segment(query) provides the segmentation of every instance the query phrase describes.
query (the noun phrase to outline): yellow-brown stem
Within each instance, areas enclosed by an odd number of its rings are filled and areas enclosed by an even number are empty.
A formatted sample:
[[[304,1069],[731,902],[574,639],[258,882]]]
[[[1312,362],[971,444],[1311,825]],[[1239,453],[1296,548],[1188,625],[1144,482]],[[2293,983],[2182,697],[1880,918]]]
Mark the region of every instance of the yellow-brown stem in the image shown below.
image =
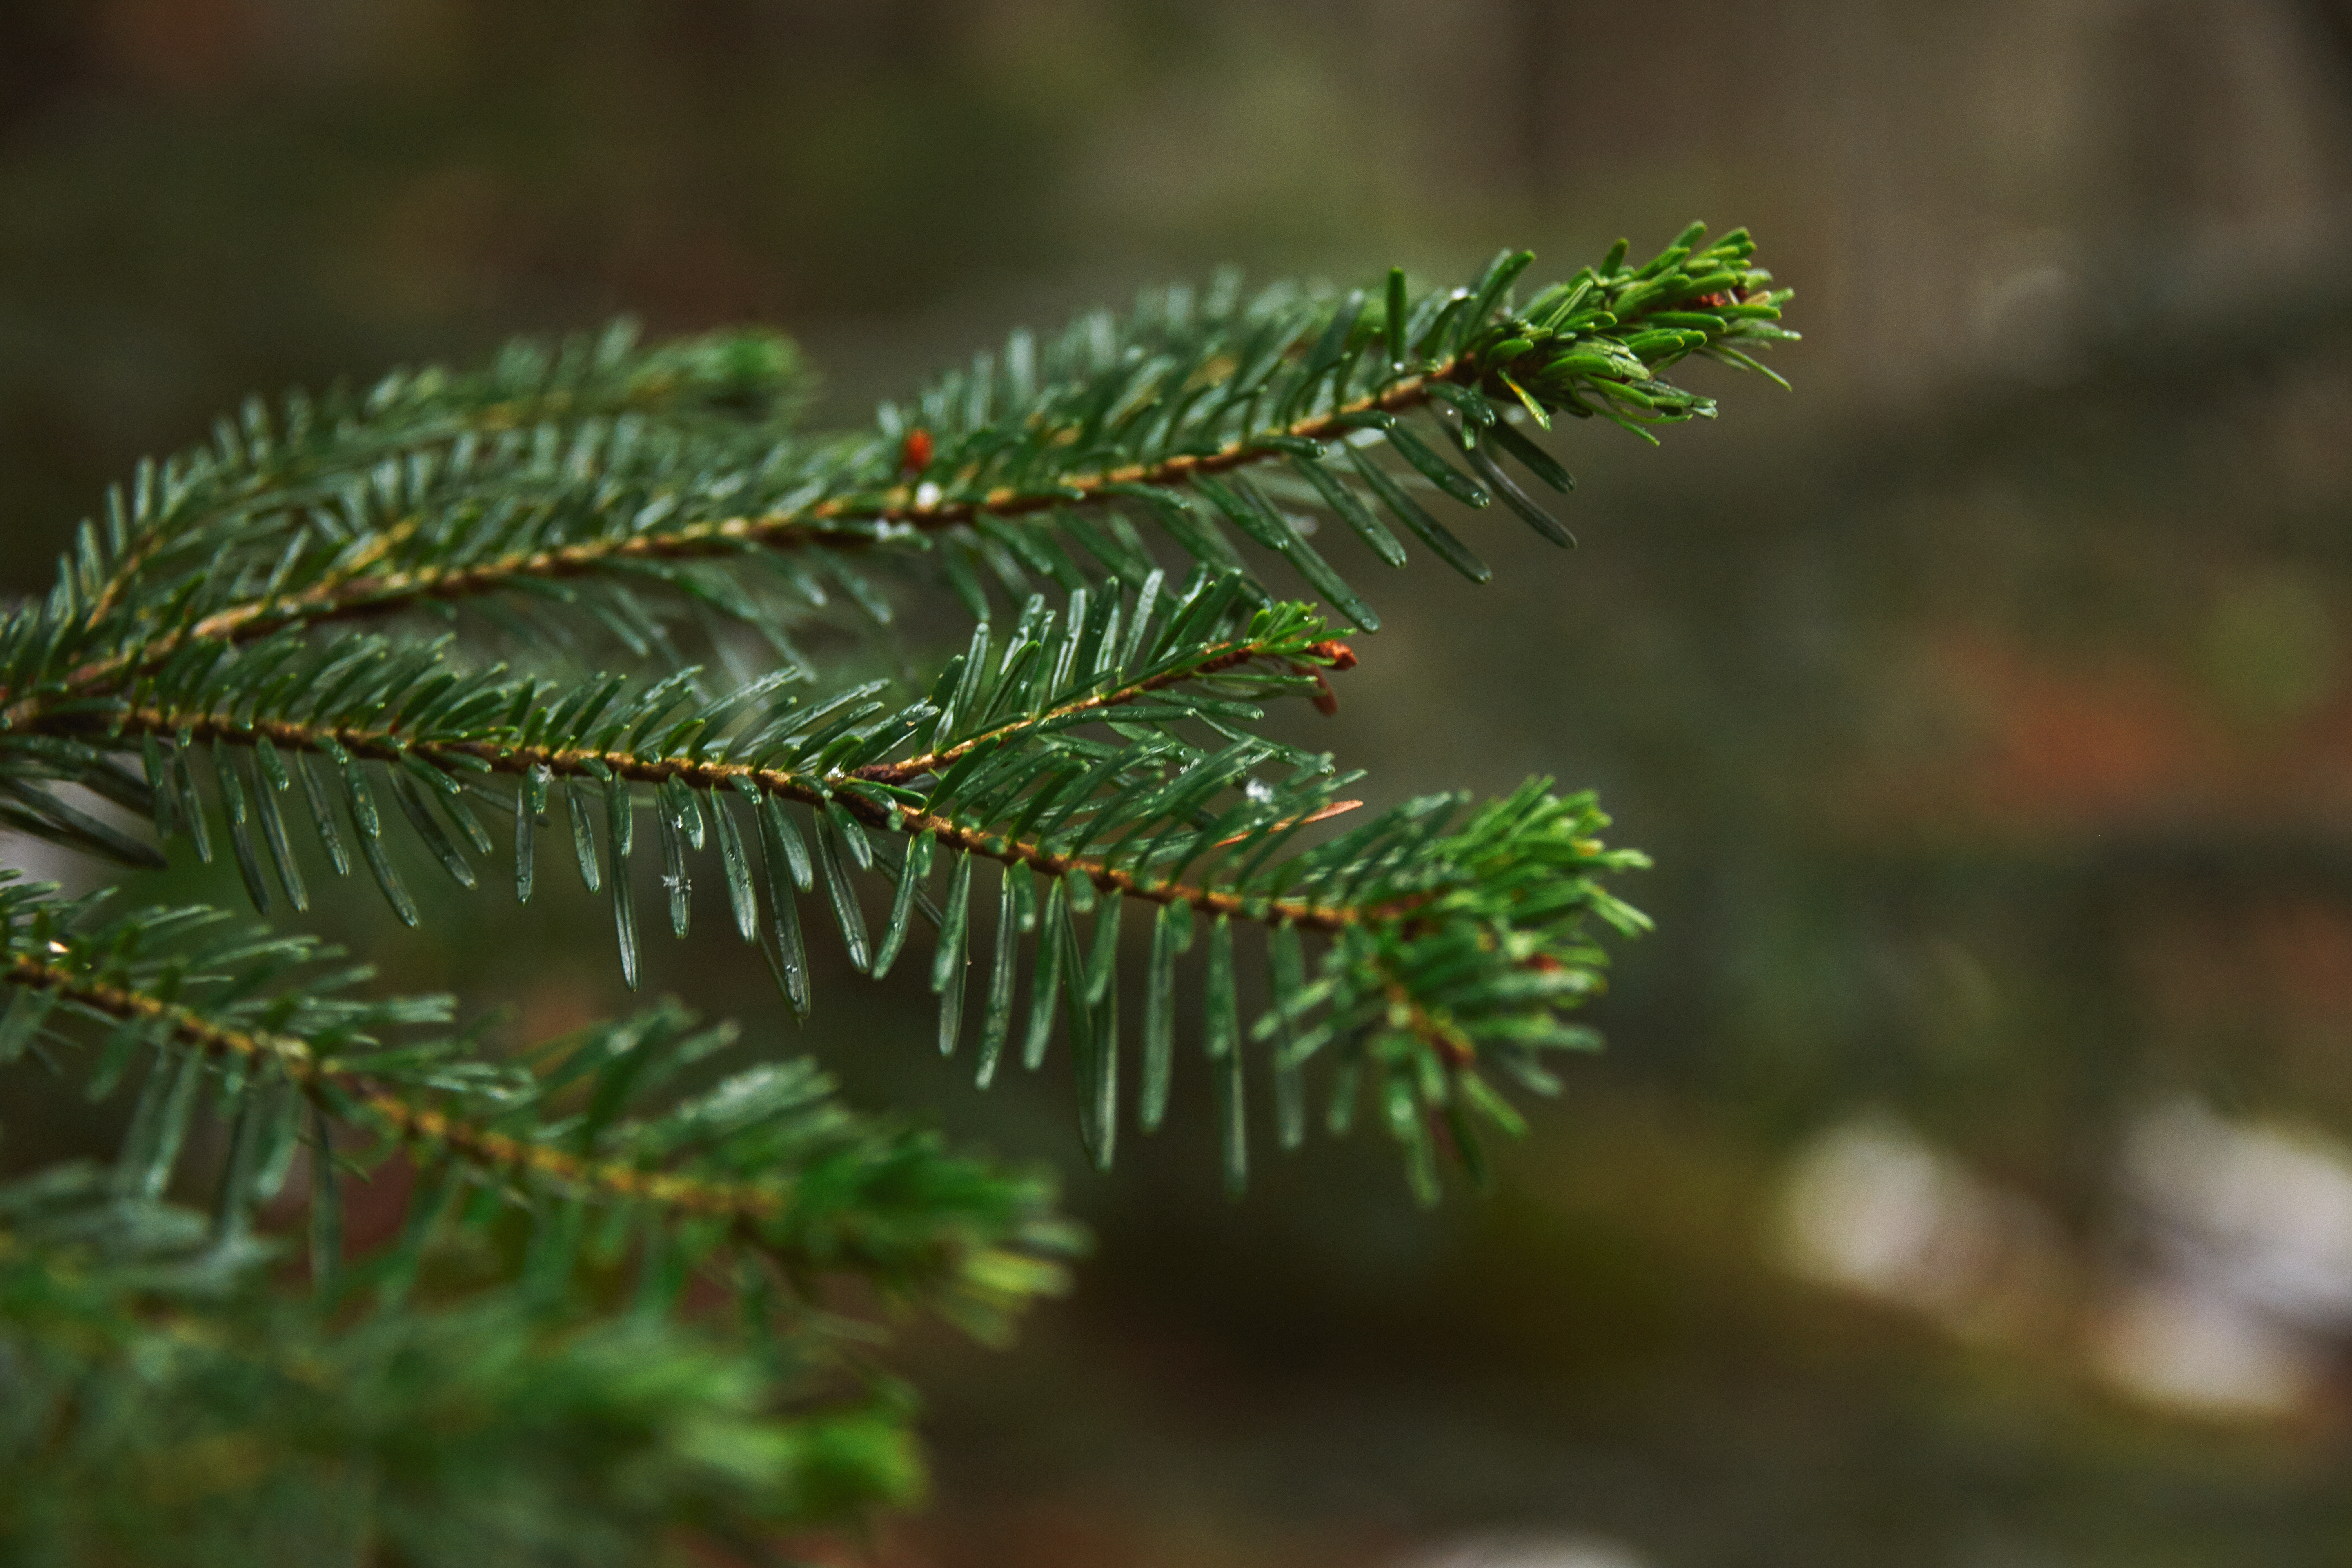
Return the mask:
[[[730,1215],[752,1221],[782,1213],[788,1195],[777,1187],[710,1182],[616,1162],[596,1160],[488,1131],[443,1110],[412,1104],[369,1080],[318,1057],[307,1043],[290,1037],[232,1029],[204,1019],[184,1007],[88,978],[26,955],[17,955],[1,975],[16,985],[50,990],[110,1017],[152,1022],[167,1027],[183,1045],[213,1055],[271,1065],[315,1098],[322,1089],[336,1089],[383,1125],[408,1139],[437,1144],[460,1158],[489,1171],[532,1172],[579,1189],[611,1197],[646,1200],[682,1212]]]
[[[418,599],[456,600],[491,592],[518,578],[558,579],[599,571],[613,563],[733,553],[750,546],[791,542],[862,544],[870,542],[869,530],[851,524],[887,523],[932,531],[986,516],[1005,517],[1102,500],[1117,485],[1174,485],[1197,476],[1277,458],[1283,448],[1262,440],[1241,440],[1213,453],[1179,456],[1063,480],[1048,494],[999,489],[980,499],[921,506],[903,486],[884,504],[832,500],[794,511],[709,521],[669,531],[582,542],[463,567],[422,568],[314,586],[301,593],[221,610],[131,655],[94,662],[75,671],[64,683],[69,694],[88,694],[121,678],[154,668],[191,642],[221,639],[243,642],[283,628],[385,612]],[[1434,382],[1463,379],[1473,367],[1457,359],[1287,427],[1281,435],[1294,439],[1332,439],[1348,432],[1347,416],[1370,411],[1398,412],[1426,403]],[[0,713],[0,728],[15,728],[26,717],[19,700]]]
[[[388,732],[304,725],[285,721],[231,721],[213,716],[138,710],[118,717],[114,732],[144,732],[247,745],[266,735],[275,746],[319,753],[331,741],[356,758],[390,762],[404,754],[472,772],[461,758],[505,774],[527,774],[540,768],[555,777],[599,778],[598,768],[631,783],[657,784],[672,779],[699,790],[732,789],[742,779],[761,793],[814,806],[832,799],[865,826],[907,834],[932,834],[950,848],[967,849],[1008,865],[1024,863],[1045,876],[1084,875],[1101,889],[1160,903],[1187,902],[1202,912],[1292,923],[1304,930],[1329,931],[1390,912],[1320,905],[1303,900],[1274,900],[1181,882],[1151,880],[1099,860],[1049,852],[1041,844],[1017,841],[899,803],[885,805],[851,791],[833,789],[810,775],[746,764],[677,758],[646,759],[621,752],[520,745],[491,741],[461,741],[407,744]]]

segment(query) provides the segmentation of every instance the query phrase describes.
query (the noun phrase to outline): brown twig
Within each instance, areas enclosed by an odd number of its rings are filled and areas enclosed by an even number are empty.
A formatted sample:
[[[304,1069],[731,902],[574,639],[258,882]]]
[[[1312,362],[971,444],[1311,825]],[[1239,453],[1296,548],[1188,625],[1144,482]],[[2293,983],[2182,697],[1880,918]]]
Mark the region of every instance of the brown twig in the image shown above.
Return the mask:
[[[876,782],[898,783],[942,771],[987,741],[1014,731],[1129,703],[1150,692],[1216,673],[1264,658],[1275,657],[1264,645],[1242,642],[1214,645],[1199,662],[1167,671],[1114,691],[1086,697],[1031,718],[1016,719],[938,752],[894,763],[870,764],[853,770],[850,776]],[[1310,646],[1309,652],[1330,659],[1334,668],[1351,668],[1356,658],[1344,643],[1327,641]]]
[[[614,563],[730,554],[752,546],[793,542],[862,545],[871,542],[873,524],[889,524],[931,532],[985,517],[1003,517],[1102,500],[1118,486],[1178,484],[1197,474],[1213,473],[1273,458],[1284,449],[1263,441],[1238,440],[1215,453],[1182,455],[1065,479],[1045,494],[998,489],[977,500],[919,505],[913,488],[901,484],[881,503],[828,500],[800,510],[708,521],[669,531],[577,542],[464,567],[415,569],[322,584],[297,594],[218,611],[139,650],[84,666],[66,678],[66,692],[84,696],[121,679],[155,668],[192,641],[246,641],[289,627],[381,614],[421,599],[453,601],[489,593],[518,578],[560,579],[599,572]],[[1333,439],[1349,431],[1348,416],[1372,411],[1399,412],[1427,402],[1433,382],[1464,380],[1474,368],[1457,359],[1284,429],[1284,437],[1307,440]],[[0,713],[0,729],[18,728],[31,713],[20,700]]]
[[[675,758],[646,759],[624,752],[519,745],[485,740],[410,743],[387,731],[307,725],[286,721],[228,721],[215,715],[140,710],[110,719],[109,733],[149,733],[246,745],[266,735],[275,746],[318,753],[331,742],[356,758],[390,762],[405,755],[473,771],[469,763],[481,763],[496,773],[520,776],[541,769],[553,777],[600,779],[607,774],[633,783],[656,784],[673,778],[695,789],[716,791],[745,779],[762,794],[813,806],[835,802],[866,826],[935,837],[944,845],[1049,876],[1083,875],[1103,890],[1160,903],[1187,903],[1206,914],[1290,922],[1305,930],[1331,931],[1391,911],[1322,905],[1301,900],[1280,900],[1173,881],[1152,881],[1100,860],[1055,854],[1036,843],[1020,842],[902,804],[884,804],[855,792],[833,789],[810,775],[747,764]]]
[[[646,1170],[621,1162],[595,1160],[489,1131],[442,1110],[411,1104],[360,1074],[340,1069],[331,1058],[322,1059],[302,1040],[287,1036],[232,1029],[204,1019],[187,1008],[76,974],[22,953],[14,959],[4,976],[16,985],[50,990],[110,1017],[162,1023],[184,1045],[217,1057],[233,1057],[272,1066],[314,1098],[334,1089],[399,1134],[438,1145],[484,1169],[535,1173],[615,1198],[642,1199],[683,1212],[764,1220],[782,1212],[788,1194],[772,1186],[709,1182],[675,1173]]]

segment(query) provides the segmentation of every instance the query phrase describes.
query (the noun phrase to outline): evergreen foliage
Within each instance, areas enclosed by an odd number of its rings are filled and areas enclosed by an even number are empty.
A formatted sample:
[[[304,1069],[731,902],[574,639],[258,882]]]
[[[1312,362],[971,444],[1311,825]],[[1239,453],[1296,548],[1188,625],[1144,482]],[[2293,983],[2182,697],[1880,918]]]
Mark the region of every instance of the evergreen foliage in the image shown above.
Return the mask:
[[[1458,289],[1176,288],[977,357],[853,433],[802,430],[808,375],[788,342],[750,331],[644,348],[625,327],[553,349],[518,344],[480,373],[397,372],[364,392],[250,402],[203,447],[140,469],[79,531],[50,593],[0,623],[0,820],[134,868],[172,849],[231,861],[256,910],[298,911],[356,867],[409,924],[417,866],[533,898],[551,866],[610,901],[621,973],[637,984],[642,860],[660,859],[655,919],[688,938],[703,875],[736,938],[761,948],[794,1016],[813,1010],[812,942],[840,942],[854,970],[913,976],[940,998],[936,1044],[987,1082],[1066,1043],[1086,1152],[1107,1168],[1122,1130],[1161,1123],[1178,1057],[1176,989],[1198,985],[1229,1185],[1244,1186],[1261,1079],[1276,1143],[1298,1145],[1314,1111],[1339,1134],[1367,1101],[1427,1202],[1446,1156],[1481,1174],[1480,1128],[1521,1125],[1489,1073],[1546,1093],[1550,1056],[1597,1043],[1566,1015],[1602,984],[1596,933],[1643,924],[1605,883],[1641,857],[1603,846],[1596,804],[1536,782],[1496,803],[1432,795],[1337,830],[1357,774],[1265,732],[1267,704],[1329,695],[1378,616],[1312,520],[1331,518],[1390,567],[1415,542],[1475,581],[1488,570],[1441,513],[1496,504],[1558,545],[1574,539],[1517,475],[1566,492],[1569,473],[1532,433],[1563,415],[1650,429],[1715,412],[1663,374],[1693,355],[1755,370],[1784,303],[1740,232],[1710,241],[1696,226],[1644,267],[1608,258],[1521,300],[1522,251]],[[844,1109],[812,1062],[763,1057],[674,1004],[511,1051],[457,1026],[449,997],[376,997],[335,951],[204,908],[120,908],[18,880],[0,888],[0,1061],[29,1057],[134,1105],[115,1165],[48,1169],[0,1194],[5,1536],[12,1561],[115,1562],[171,1538],[174,1562],[635,1562],[686,1528],[734,1546],[910,1497],[919,1481],[905,1395],[868,1363],[861,1328],[816,1306],[831,1278],[997,1335],[1079,1245],[1043,1177],[951,1152],[930,1131]],[[345,1245],[342,1187],[398,1156],[416,1172],[405,1226],[383,1247]],[[298,1165],[307,1173],[307,1289],[289,1295],[274,1226]],[[1264,940],[1269,1005],[1244,1019],[1237,946]],[[930,633],[950,594],[973,623],[961,652],[933,659]],[[190,1171],[197,1119],[226,1127],[226,1155]],[[1149,958],[1122,974],[1122,930],[1146,922]]]

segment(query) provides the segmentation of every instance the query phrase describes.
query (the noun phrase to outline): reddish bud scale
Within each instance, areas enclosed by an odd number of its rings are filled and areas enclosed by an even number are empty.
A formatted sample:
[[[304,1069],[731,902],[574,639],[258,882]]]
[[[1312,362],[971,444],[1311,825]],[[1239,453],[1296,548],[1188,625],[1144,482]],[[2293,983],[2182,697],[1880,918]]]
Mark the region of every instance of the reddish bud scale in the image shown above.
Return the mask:
[[[908,431],[903,438],[899,460],[900,473],[910,477],[920,473],[929,468],[934,453],[934,440],[927,430],[919,427]]]
[[[1696,297],[1685,302],[1690,307],[1704,310],[1717,310],[1745,303],[1765,296],[1769,289],[1735,287],[1727,289]]]

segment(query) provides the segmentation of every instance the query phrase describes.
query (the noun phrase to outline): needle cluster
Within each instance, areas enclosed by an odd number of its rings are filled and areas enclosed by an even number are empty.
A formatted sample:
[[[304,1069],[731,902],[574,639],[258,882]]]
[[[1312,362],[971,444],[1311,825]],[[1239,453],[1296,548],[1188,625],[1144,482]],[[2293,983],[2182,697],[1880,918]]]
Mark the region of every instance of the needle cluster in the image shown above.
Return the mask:
[[[870,978],[910,977],[938,997],[937,1049],[968,1056],[977,1082],[1067,1058],[1084,1148],[1099,1165],[1166,1118],[1185,1032],[1214,1088],[1227,1184],[1245,1184],[1261,1081],[1278,1145],[1370,1112],[1426,1202],[1449,1160],[1483,1176],[1482,1136],[1521,1126],[1504,1085],[1549,1092],[1555,1056],[1597,1044],[1570,1015],[1603,984],[1599,935],[1643,927],[1609,882],[1642,857],[1604,844],[1597,805],[1537,781],[1495,803],[1433,795],[1358,819],[1354,773],[1267,730],[1274,703],[1323,705],[1380,619],[1336,539],[1393,568],[1416,546],[1483,583],[1457,514],[1498,508],[1556,545],[1575,541],[1538,491],[1573,484],[1542,437],[1562,417],[1652,430],[1716,411],[1666,376],[1694,356],[1756,370],[1785,303],[1744,235],[1692,229],[1642,267],[1624,252],[1521,297],[1531,255],[1507,252],[1460,289],[1176,288],[984,353],[846,433],[802,428],[808,376],[788,342],[751,331],[645,347],[625,327],[551,350],[519,344],[477,373],[398,372],[364,391],[250,402],[202,447],[141,468],[79,531],[49,594],[0,617],[0,823],[131,868],[225,858],[260,914],[302,913],[354,873],[415,925],[417,875],[544,899],[551,873],[609,902],[619,973],[635,987],[648,918],[691,940],[698,910],[764,955],[791,1018],[812,1017],[823,942]],[[376,1538],[403,1563],[474,1562],[561,1537],[551,1561],[623,1562],[688,1525],[736,1544],[906,1496],[916,1482],[902,1401],[818,1303],[835,1279],[994,1335],[1059,1276],[1077,1240],[1043,1177],[949,1150],[934,1133],[842,1107],[823,1073],[668,1003],[554,1040],[500,1046],[441,997],[381,997],[331,950],[200,907],[137,908],[16,880],[0,887],[0,1061],[30,1058],[133,1107],[113,1165],[52,1169],[0,1193],[0,1352],[30,1381],[0,1439],[0,1471],[87,1508],[0,1489],[0,1531],[68,1553],[152,1526],[230,1555],[264,1520],[301,1545]],[[537,1443],[538,1488],[493,1494],[401,1448],[403,1423],[451,1422],[484,1451]],[[397,1237],[355,1249],[341,1221],[349,1183],[397,1167],[415,1181]],[[218,1456],[245,1447],[310,1471],[323,1500],[305,1513]],[[307,1294],[272,1288],[287,1207],[308,1211]],[[738,1327],[688,1309],[698,1279],[721,1288]],[[100,1398],[134,1413],[110,1426],[69,1418]],[[1241,980],[1249,946],[1264,948],[1264,1005]]]

